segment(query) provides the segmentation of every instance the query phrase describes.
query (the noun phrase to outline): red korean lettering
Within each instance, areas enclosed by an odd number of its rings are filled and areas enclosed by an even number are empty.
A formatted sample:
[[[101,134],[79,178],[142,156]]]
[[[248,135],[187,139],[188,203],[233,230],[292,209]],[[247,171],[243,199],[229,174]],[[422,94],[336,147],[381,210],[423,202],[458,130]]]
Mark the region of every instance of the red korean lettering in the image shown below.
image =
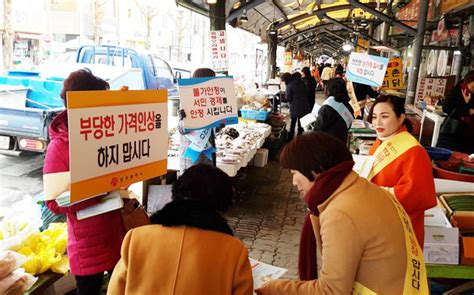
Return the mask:
[[[146,124],[148,131],[153,131],[155,128],[155,112],[153,111],[149,111],[148,113],[147,111]]]
[[[114,129],[115,123],[114,116],[112,115],[106,115],[103,119],[103,125],[105,129],[105,135],[106,137],[110,137],[114,136]]]
[[[147,130],[146,127],[146,113],[144,112],[140,112],[137,114],[137,118],[138,132],[143,132]]]
[[[102,138],[104,134],[104,131],[102,130],[103,126],[103,121],[101,116],[95,116],[92,118],[94,131],[93,134],[94,138],[98,140]]]
[[[92,127],[91,118],[89,117],[87,118],[80,118],[80,134],[84,135],[84,140],[87,141],[88,139],[88,134],[91,133],[92,133]]]

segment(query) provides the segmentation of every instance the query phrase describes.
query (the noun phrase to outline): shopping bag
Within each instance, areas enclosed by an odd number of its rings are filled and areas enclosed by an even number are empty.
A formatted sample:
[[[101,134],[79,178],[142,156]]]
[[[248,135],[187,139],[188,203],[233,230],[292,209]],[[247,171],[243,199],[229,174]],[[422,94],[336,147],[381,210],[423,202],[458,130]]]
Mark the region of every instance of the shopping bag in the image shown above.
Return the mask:
[[[137,199],[131,198],[133,199],[123,199],[124,204],[121,210],[122,217],[124,226],[126,231],[141,226],[150,224],[150,219],[144,208]]]

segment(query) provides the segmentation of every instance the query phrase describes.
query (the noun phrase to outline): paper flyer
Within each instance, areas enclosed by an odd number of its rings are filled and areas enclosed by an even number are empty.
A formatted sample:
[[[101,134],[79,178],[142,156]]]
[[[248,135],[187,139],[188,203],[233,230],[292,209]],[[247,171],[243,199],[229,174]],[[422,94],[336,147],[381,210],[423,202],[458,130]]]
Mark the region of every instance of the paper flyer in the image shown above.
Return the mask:
[[[252,268],[252,272],[254,283],[254,289],[257,289],[270,280],[278,279],[287,272],[287,269],[274,266],[267,264],[251,258],[249,258],[250,263]]]
[[[357,155],[353,155],[353,159],[355,163],[354,167],[353,168],[354,171],[359,174],[359,176],[366,178],[368,177],[372,169],[375,159],[373,156]]]

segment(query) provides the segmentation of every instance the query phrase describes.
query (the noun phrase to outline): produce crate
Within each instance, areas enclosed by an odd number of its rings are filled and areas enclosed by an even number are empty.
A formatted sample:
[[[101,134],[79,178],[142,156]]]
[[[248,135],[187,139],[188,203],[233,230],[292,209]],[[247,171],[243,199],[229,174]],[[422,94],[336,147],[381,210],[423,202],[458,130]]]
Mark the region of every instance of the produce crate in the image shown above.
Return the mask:
[[[267,120],[270,113],[269,111],[261,111],[253,110],[241,109],[241,117],[245,119],[257,120],[261,121],[265,121]]]

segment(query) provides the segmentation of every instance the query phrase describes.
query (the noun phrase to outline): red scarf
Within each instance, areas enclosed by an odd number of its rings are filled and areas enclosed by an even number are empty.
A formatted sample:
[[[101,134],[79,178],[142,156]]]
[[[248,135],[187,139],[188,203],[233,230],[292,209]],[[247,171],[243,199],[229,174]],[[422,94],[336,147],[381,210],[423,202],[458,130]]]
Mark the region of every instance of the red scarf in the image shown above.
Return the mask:
[[[310,214],[319,216],[318,206],[323,203],[336,191],[343,181],[352,170],[355,161],[350,160],[341,163],[318,175],[311,189],[305,196],[304,200],[310,211],[305,217],[300,240],[299,256],[298,267],[300,280],[312,280],[317,278],[316,241],[310,218]]]

